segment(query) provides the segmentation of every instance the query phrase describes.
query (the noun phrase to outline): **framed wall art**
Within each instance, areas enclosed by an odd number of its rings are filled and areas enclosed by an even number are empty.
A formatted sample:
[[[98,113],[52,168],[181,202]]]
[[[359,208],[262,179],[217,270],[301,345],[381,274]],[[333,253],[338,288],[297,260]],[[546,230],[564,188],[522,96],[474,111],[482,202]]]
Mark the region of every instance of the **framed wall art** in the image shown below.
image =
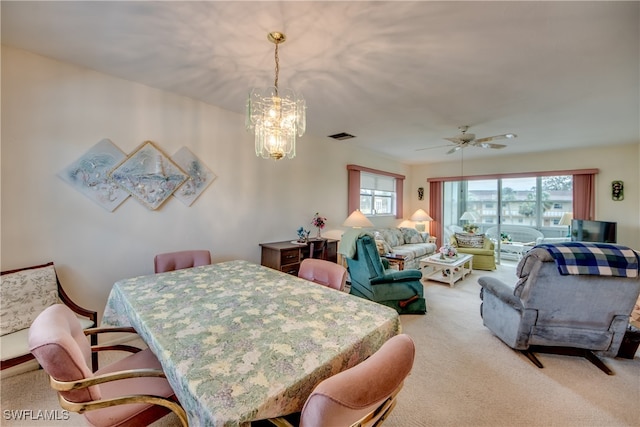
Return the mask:
[[[172,195],[189,207],[211,183],[217,176],[205,165],[186,147],[183,147],[172,156],[172,160],[188,174],[188,178]]]
[[[110,176],[118,185],[151,210],[159,208],[189,177],[183,170],[150,141],[144,141],[131,155],[112,170]]]
[[[109,172],[127,157],[110,139],[102,139],[77,160],[58,173],[58,176],[78,191],[109,211],[113,211],[129,197],[129,193],[120,187],[111,177]]]
[[[624,185],[623,181],[619,180],[615,180],[617,181],[612,181],[612,200],[616,201],[620,201],[624,200]]]

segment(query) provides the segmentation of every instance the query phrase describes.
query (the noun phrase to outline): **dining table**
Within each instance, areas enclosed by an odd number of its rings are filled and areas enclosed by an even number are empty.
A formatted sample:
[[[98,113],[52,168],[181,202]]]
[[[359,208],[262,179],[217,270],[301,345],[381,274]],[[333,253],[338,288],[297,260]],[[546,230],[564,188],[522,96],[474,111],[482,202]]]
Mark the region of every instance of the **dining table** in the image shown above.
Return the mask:
[[[190,426],[249,426],[251,421],[281,416],[300,411],[311,392],[322,380],[356,365],[374,353],[382,344],[401,330],[400,320],[396,311],[388,307],[304,280],[288,274],[243,260],[233,260],[204,266],[119,280],[113,285],[103,315],[102,326],[132,326],[157,357],[179,401],[186,411]]]

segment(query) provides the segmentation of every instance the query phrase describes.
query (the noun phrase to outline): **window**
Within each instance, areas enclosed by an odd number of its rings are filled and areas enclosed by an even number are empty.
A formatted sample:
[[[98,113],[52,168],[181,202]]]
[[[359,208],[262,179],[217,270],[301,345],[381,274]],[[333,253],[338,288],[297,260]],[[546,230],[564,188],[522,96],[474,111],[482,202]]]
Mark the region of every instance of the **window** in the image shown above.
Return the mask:
[[[360,209],[362,213],[369,216],[386,215],[395,215],[396,207],[395,178],[389,176],[373,174],[366,172],[361,172],[360,195]]]
[[[348,211],[347,215],[359,208],[366,216],[393,216],[396,218],[402,218],[403,212],[403,183],[406,176],[398,174],[377,170],[356,165],[347,165],[348,175]]]

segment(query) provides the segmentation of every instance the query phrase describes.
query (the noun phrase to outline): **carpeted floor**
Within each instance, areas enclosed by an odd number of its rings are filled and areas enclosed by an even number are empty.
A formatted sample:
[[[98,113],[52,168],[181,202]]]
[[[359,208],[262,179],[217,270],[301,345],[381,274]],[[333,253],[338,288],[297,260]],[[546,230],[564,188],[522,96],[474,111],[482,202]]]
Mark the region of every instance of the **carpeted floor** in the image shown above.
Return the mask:
[[[640,426],[640,355],[633,359],[605,359],[617,375],[607,376],[586,360],[564,356],[538,355],[545,367],[539,370],[523,356],[513,351],[496,338],[483,326],[479,311],[480,302],[477,278],[483,275],[498,277],[510,284],[515,283],[514,267],[503,265],[495,272],[474,271],[469,277],[452,288],[432,281],[425,284],[428,312],[425,316],[402,315],[403,331],[413,337],[416,343],[417,355],[412,372],[399,396],[398,404],[386,423],[386,427],[441,426],[534,427],[538,426],[589,427]],[[84,425],[83,416],[71,413],[68,421],[13,420],[10,411],[47,410],[59,409],[55,395],[48,386],[46,377],[42,371],[33,371],[2,380],[2,416],[0,424],[4,426],[31,426]],[[178,426],[177,419],[170,416],[155,423],[155,427]]]

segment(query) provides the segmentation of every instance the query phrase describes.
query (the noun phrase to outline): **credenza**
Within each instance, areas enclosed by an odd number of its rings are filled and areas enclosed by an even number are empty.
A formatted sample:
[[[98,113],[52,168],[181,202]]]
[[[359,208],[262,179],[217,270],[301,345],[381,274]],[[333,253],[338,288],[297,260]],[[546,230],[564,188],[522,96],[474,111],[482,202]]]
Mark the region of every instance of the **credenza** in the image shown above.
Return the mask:
[[[304,244],[295,243],[291,241],[287,241],[264,243],[260,243],[261,249],[261,265],[281,271],[293,275],[297,275],[302,260],[309,257],[310,245],[315,242],[317,243],[320,239],[310,239],[308,243]],[[338,240],[332,239],[321,239],[326,241],[325,259],[332,262],[337,262],[337,252]]]

